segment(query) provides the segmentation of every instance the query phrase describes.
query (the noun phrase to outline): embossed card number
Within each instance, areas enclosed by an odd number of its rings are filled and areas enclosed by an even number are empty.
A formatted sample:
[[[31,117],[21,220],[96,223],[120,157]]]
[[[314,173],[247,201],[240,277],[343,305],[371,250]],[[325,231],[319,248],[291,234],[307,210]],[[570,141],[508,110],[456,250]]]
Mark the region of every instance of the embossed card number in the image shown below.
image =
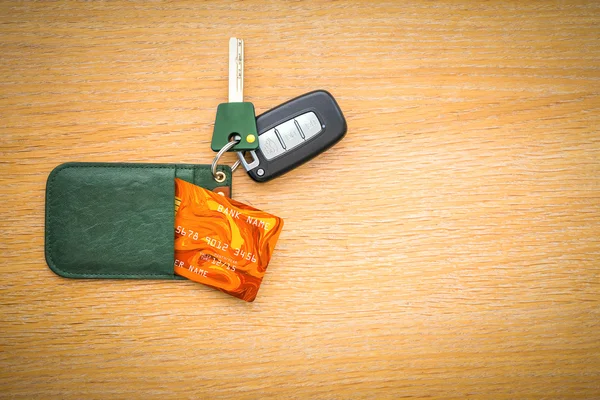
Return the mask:
[[[282,219],[249,206],[179,179],[175,179],[176,196],[175,207],[176,211],[175,226],[175,255],[174,272],[191,280],[211,286],[246,301],[254,301],[283,225]]]

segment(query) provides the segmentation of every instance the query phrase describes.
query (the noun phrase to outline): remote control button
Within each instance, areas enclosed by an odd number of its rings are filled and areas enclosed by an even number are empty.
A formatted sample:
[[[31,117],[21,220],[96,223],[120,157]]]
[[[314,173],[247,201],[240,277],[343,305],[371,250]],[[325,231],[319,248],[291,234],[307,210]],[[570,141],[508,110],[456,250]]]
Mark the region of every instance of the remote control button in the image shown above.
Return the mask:
[[[268,161],[284,153],[285,151],[280,142],[276,134],[274,128],[258,136],[259,142],[259,146],[263,154]]]
[[[309,112],[296,117],[295,119],[303,133],[306,140],[318,134],[323,130],[321,124],[319,120],[314,112]]]
[[[304,141],[300,133],[296,127],[296,125],[293,119],[292,119],[282,124],[275,127],[275,128],[283,142],[286,152],[302,143]]]

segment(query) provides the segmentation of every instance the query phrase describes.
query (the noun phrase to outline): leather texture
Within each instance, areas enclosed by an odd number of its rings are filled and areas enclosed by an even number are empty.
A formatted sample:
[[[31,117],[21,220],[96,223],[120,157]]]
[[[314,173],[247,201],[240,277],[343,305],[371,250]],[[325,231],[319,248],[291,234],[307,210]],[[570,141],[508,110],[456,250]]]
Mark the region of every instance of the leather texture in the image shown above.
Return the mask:
[[[218,184],[212,176],[209,165],[109,163],[67,163],[57,167],[50,173],[46,188],[45,249],[46,263],[56,274],[70,278],[164,279],[182,279],[174,273],[174,178],[179,178],[211,190],[217,187],[227,187],[231,192],[231,169],[227,166],[217,167],[226,174],[226,181]]]
[[[222,103],[218,105],[211,144],[212,151],[219,152],[230,140],[231,134],[237,134],[241,137],[239,142],[229,151],[245,151],[256,150],[259,145],[254,104],[247,102],[233,102],[231,103]],[[248,140],[248,135],[253,135],[253,141]]]

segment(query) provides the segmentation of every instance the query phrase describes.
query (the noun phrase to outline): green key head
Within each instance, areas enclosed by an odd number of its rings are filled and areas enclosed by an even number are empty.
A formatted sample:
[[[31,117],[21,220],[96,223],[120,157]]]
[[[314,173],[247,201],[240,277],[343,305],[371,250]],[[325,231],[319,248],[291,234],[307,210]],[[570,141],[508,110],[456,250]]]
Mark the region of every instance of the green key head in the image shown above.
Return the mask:
[[[235,102],[231,103],[223,103],[218,105],[211,144],[212,151],[219,152],[230,140],[234,135],[239,135],[241,139],[239,143],[233,147],[230,151],[245,151],[256,150],[259,144],[257,130],[255,112],[253,104],[249,102]]]

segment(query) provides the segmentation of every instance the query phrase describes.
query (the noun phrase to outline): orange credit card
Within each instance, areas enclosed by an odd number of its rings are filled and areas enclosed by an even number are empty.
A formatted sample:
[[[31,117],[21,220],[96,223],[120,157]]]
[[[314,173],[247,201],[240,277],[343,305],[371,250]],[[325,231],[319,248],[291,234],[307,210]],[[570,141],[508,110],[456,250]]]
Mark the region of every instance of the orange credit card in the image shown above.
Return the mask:
[[[175,255],[174,272],[189,279],[215,288],[249,302],[254,301],[283,226],[282,219],[242,203],[176,178],[175,183]]]

